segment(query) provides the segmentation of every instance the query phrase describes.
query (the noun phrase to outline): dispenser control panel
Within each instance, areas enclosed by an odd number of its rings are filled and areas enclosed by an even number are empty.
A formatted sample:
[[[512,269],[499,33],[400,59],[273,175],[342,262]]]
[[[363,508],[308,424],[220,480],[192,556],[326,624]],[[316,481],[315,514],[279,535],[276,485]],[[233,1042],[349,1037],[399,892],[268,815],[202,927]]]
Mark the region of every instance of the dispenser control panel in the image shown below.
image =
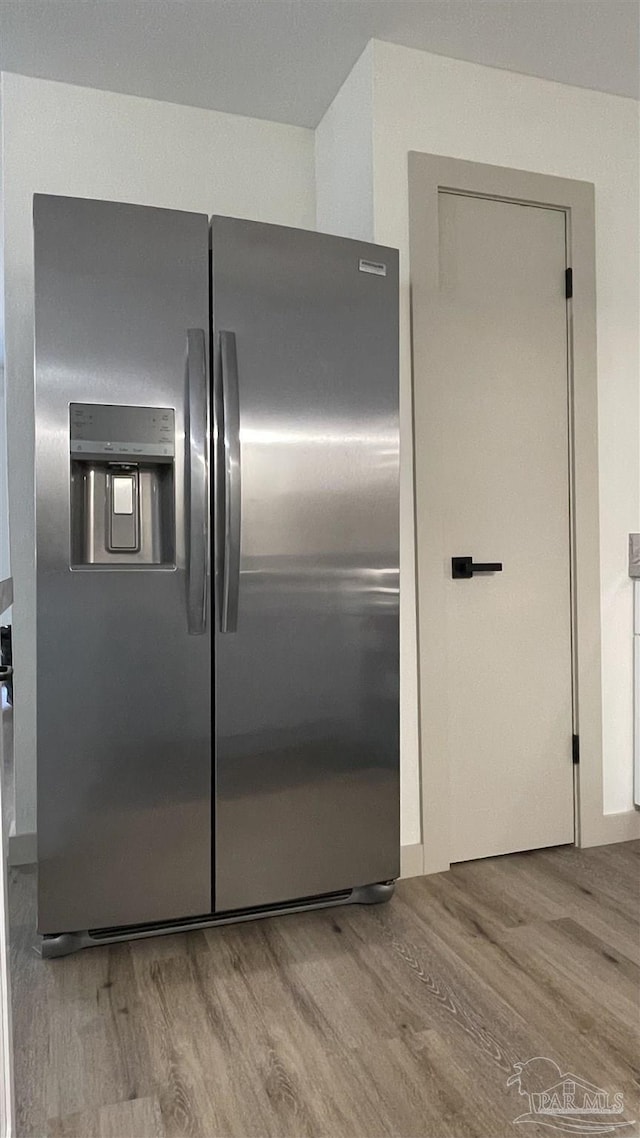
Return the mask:
[[[111,456],[120,461],[139,462],[172,462],[175,454],[175,413],[171,408],[71,403],[70,408],[70,449],[72,456],[78,459],[98,458],[103,460]]]

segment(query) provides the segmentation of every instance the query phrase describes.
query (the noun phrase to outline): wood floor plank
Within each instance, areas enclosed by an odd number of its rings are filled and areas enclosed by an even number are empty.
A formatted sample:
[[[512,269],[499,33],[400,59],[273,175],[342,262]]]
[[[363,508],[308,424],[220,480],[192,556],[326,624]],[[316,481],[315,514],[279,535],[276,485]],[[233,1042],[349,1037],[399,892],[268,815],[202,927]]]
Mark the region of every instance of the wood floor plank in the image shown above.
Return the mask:
[[[9,905],[9,954],[12,991],[12,1006],[14,1045],[13,1051],[14,1067],[16,1126],[17,1135],[45,1134],[48,1114],[47,1087],[50,1052],[46,986],[46,977],[43,973],[41,961],[34,951],[36,871],[30,866],[24,869],[11,869],[9,873],[8,901]]]
[[[405,1037],[405,1045],[409,1048],[422,1075],[429,1083],[432,1100],[437,1106],[436,1122],[430,1133],[437,1133],[437,1124],[441,1119],[454,1138],[463,1138],[467,1135],[480,1138],[503,1138],[511,1133],[513,1118],[521,1111],[514,1095],[510,1094],[504,1073],[482,1059],[435,1031]],[[542,1129],[528,1124],[527,1134],[542,1138]]]
[[[150,1095],[154,1088],[145,1033],[141,1030],[140,1003],[128,944],[101,947],[78,954],[78,961],[74,958],[42,962],[41,967],[47,973],[49,1036],[52,1052],[64,1057],[64,1071],[60,1071],[60,1064],[51,1064],[48,1091],[49,1113],[61,1116],[95,1107],[105,1102],[116,1102]],[[72,1076],[74,1071],[85,1071],[85,1077],[76,1081]]]
[[[498,923],[510,928],[570,915],[640,965],[640,937],[638,933],[638,900],[637,879],[629,884],[628,891],[632,903],[629,911],[620,911],[620,907],[611,902],[608,890],[594,890],[592,881],[588,886],[570,874],[571,854],[576,854],[576,864],[583,853],[597,855],[597,850],[580,851],[570,847],[560,847],[551,851],[536,851],[532,854],[520,854],[452,867],[451,873],[442,875],[447,886],[451,880],[477,902],[482,902],[485,912],[494,916]]]
[[[549,862],[547,852],[539,859],[537,868],[542,869],[552,876],[568,882],[579,891],[583,899],[592,898],[609,914],[626,918],[637,924],[637,897],[629,879],[619,873],[615,863],[598,852],[591,858],[586,858],[587,850],[577,850],[575,859],[567,859],[566,852]],[[630,850],[629,857],[634,856]]]
[[[432,921],[439,935],[468,966],[476,977],[492,987],[528,1023],[529,1039],[525,1054],[551,1054],[568,1068],[575,1065],[576,1040],[593,1079],[608,1077],[614,1086],[621,1078],[628,1089],[633,1086],[635,1045],[633,1031],[628,1019],[629,1005],[625,1003],[625,1017],[622,1021],[589,990],[590,961],[582,961],[587,977],[586,985],[575,984],[571,968],[574,950],[568,939],[559,939],[558,928],[572,929],[578,943],[591,935],[564,924],[564,918],[554,922],[535,922],[530,925],[488,930],[478,921],[470,920],[468,914],[473,912],[473,897],[467,897],[464,908],[458,900],[450,912],[434,898],[431,878],[412,882],[412,906],[426,925]],[[527,950],[536,942],[543,947],[548,940],[555,950],[546,955]],[[608,980],[617,986],[614,967],[610,962]],[[632,994],[625,978],[623,989],[629,998]],[[636,990],[634,1000],[637,1019],[638,994]],[[465,920],[457,919],[462,907]]]
[[[212,1031],[193,980],[192,958],[182,955],[140,964],[134,950],[134,965],[141,996],[152,1069],[157,1080],[160,1103],[167,1138],[181,1137],[207,1138],[210,1133],[225,1132],[228,1123],[224,1110],[229,1088],[228,1057],[218,1035]]]
[[[360,919],[353,921],[351,908],[345,907],[317,915],[322,919],[315,921],[314,914],[305,914],[304,920],[275,923],[270,935],[282,961],[297,987],[311,998],[326,1026],[327,1043],[334,1041],[337,1046],[365,1047],[373,1034],[379,1037],[393,1037],[405,1023],[418,1031],[427,1026],[422,1008],[412,997],[395,973],[390,976],[379,969],[370,934]]]
[[[384,935],[379,947],[372,935],[372,951],[378,955],[380,968],[397,972],[414,1000],[423,1008],[426,1025],[440,1032],[471,1043],[477,1052],[484,1055],[501,1070],[507,1071],[528,1041],[527,1022],[481,979],[471,973],[460,957],[450,951],[434,927],[420,921],[401,892],[393,908],[370,909],[362,918],[371,926],[378,925]]]
[[[497,922],[507,927],[526,925],[539,921],[554,919],[564,914],[564,899],[553,896],[527,875],[528,861],[517,853],[506,867],[504,857],[496,857],[474,862],[456,864],[444,877],[460,884],[465,891],[483,902],[486,909],[492,911]]]
[[[99,1138],[166,1138],[159,1103],[155,1097],[132,1100],[102,1107],[92,1112],[79,1112],[62,1118],[52,1119],[49,1124],[46,1138],[85,1138],[89,1135]]]
[[[291,1109],[303,1095],[309,1108],[306,1117],[296,1118],[281,1109],[276,1133],[320,1133],[336,1136],[356,1133],[384,1135],[432,1114],[423,1079],[412,1079],[407,1064],[395,1049],[394,1032],[409,1025],[398,1022],[398,1010],[388,1019],[384,1017],[384,1008],[393,1008],[395,993],[388,992],[381,1008],[379,996],[386,991],[373,971],[374,987],[358,981],[358,971],[362,973],[359,941],[349,939],[348,909],[333,913],[309,915],[285,922],[263,922],[260,936],[248,929],[225,930],[225,948],[234,940],[233,959],[245,982],[251,984],[252,969],[259,973],[260,1006],[250,1013],[260,1027],[252,1045],[272,1048],[287,1074],[288,1093],[280,1105]],[[235,983],[230,994],[233,998],[232,1020],[238,1021],[238,1003],[243,986]],[[349,999],[353,991],[372,997],[368,1007]],[[409,1005],[405,998],[399,1005],[406,1012]],[[312,935],[310,941],[303,933],[302,925]],[[253,942],[253,949],[247,949],[247,937]],[[421,1105],[415,1114],[411,1102]],[[212,950],[217,936],[211,933]],[[262,951],[254,951],[262,941]]]
[[[367,1084],[367,1073],[349,1045],[341,1043],[340,1026],[344,1021],[344,1011],[336,1002],[336,982],[333,987],[335,1024],[324,1017],[311,992],[303,987],[282,950],[282,943],[273,931],[284,922],[266,921],[257,926],[242,925],[210,933],[211,955],[208,974],[201,974],[202,992],[225,1016],[230,1044],[237,1058],[233,1069],[235,1100],[242,1102],[240,1133],[264,1133],[301,1135],[306,1134],[348,1135],[353,1132],[355,1090],[360,1104],[357,1116],[365,1134],[386,1134],[378,1091]],[[247,1021],[252,1025],[250,1034],[242,1030]],[[198,967],[204,971],[204,961],[198,960]]]
[[[41,961],[33,952],[35,874],[12,870],[10,906],[18,1138],[504,1138],[524,1102],[506,1083],[513,1064],[541,1054],[612,1092],[621,1091],[637,1119],[638,907],[637,875],[640,842],[583,852],[567,847],[455,866],[449,873],[399,883],[390,906],[351,906],[91,949],[59,961]],[[528,1123],[531,1138],[548,1132]]]
[[[638,1026],[638,992],[640,988],[640,969],[620,954],[616,955],[596,937],[569,917],[542,924],[510,931],[507,938],[511,946],[524,942],[527,948],[543,958],[572,985],[602,1007],[602,1014],[609,1013],[620,1025],[624,1025],[634,1034]]]
[[[598,984],[595,978],[590,983],[587,976],[581,976],[578,969],[573,967],[575,957],[566,957],[550,947],[556,939],[551,921],[548,928],[531,928],[524,936],[524,929],[503,934],[503,946],[529,975],[540,993],[546,992],[557,1012],[554,1020],[549,1022],[548,1038],[556,1053],[560,1051],[561,1040],[569,1023],[576,1025],[581,1043],[580,1052],[590,1063],[590,1071],[584,1075],[597,1083],[599,1072],[608,1071],[627,1086],[637,1078],[637,1059],[638,1053],[637,1014],[631,1024],[620,1016],[617,1008],[611,1008],[597,991]],[[565,1052],[567,1066],[571,1066],[571,1055]],[[595,1043],[595,1049],[588,1046],[589,1042]]]

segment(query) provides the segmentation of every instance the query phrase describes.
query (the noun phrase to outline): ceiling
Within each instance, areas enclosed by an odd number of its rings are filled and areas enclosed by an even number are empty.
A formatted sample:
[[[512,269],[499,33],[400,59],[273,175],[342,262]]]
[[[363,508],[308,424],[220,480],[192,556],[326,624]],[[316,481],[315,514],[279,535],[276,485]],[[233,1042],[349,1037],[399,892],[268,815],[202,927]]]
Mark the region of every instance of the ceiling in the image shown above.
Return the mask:
[[[374,37],[432,52],[621,95],[639,97],[640,78],[639,0],[0,0],[0,67],[34,76],[313,127],[317,123],[369,39]]]

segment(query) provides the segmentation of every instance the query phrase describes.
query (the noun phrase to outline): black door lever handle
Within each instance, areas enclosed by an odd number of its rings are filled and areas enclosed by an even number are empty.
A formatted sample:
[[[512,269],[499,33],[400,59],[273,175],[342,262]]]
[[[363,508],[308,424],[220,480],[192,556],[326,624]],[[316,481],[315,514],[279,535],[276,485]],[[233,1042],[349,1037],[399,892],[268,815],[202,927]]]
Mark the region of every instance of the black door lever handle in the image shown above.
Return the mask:
[[[464,556],[460,557],[452,557],[451,563],[452,567],[452,579],[470,579],[476,573],[488,573],[501,572],[503,568],[502,563],[474,563],[471,556]]]

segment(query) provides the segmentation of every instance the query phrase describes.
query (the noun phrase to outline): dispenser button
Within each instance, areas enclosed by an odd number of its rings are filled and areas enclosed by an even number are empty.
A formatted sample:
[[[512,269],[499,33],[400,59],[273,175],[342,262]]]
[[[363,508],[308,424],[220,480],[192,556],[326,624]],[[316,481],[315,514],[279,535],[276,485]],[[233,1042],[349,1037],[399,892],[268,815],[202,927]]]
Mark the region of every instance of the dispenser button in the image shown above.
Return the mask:
[[[112,497],[114,514],[133,514],[133,479],[129,476],[125,477],[113,476]]]

